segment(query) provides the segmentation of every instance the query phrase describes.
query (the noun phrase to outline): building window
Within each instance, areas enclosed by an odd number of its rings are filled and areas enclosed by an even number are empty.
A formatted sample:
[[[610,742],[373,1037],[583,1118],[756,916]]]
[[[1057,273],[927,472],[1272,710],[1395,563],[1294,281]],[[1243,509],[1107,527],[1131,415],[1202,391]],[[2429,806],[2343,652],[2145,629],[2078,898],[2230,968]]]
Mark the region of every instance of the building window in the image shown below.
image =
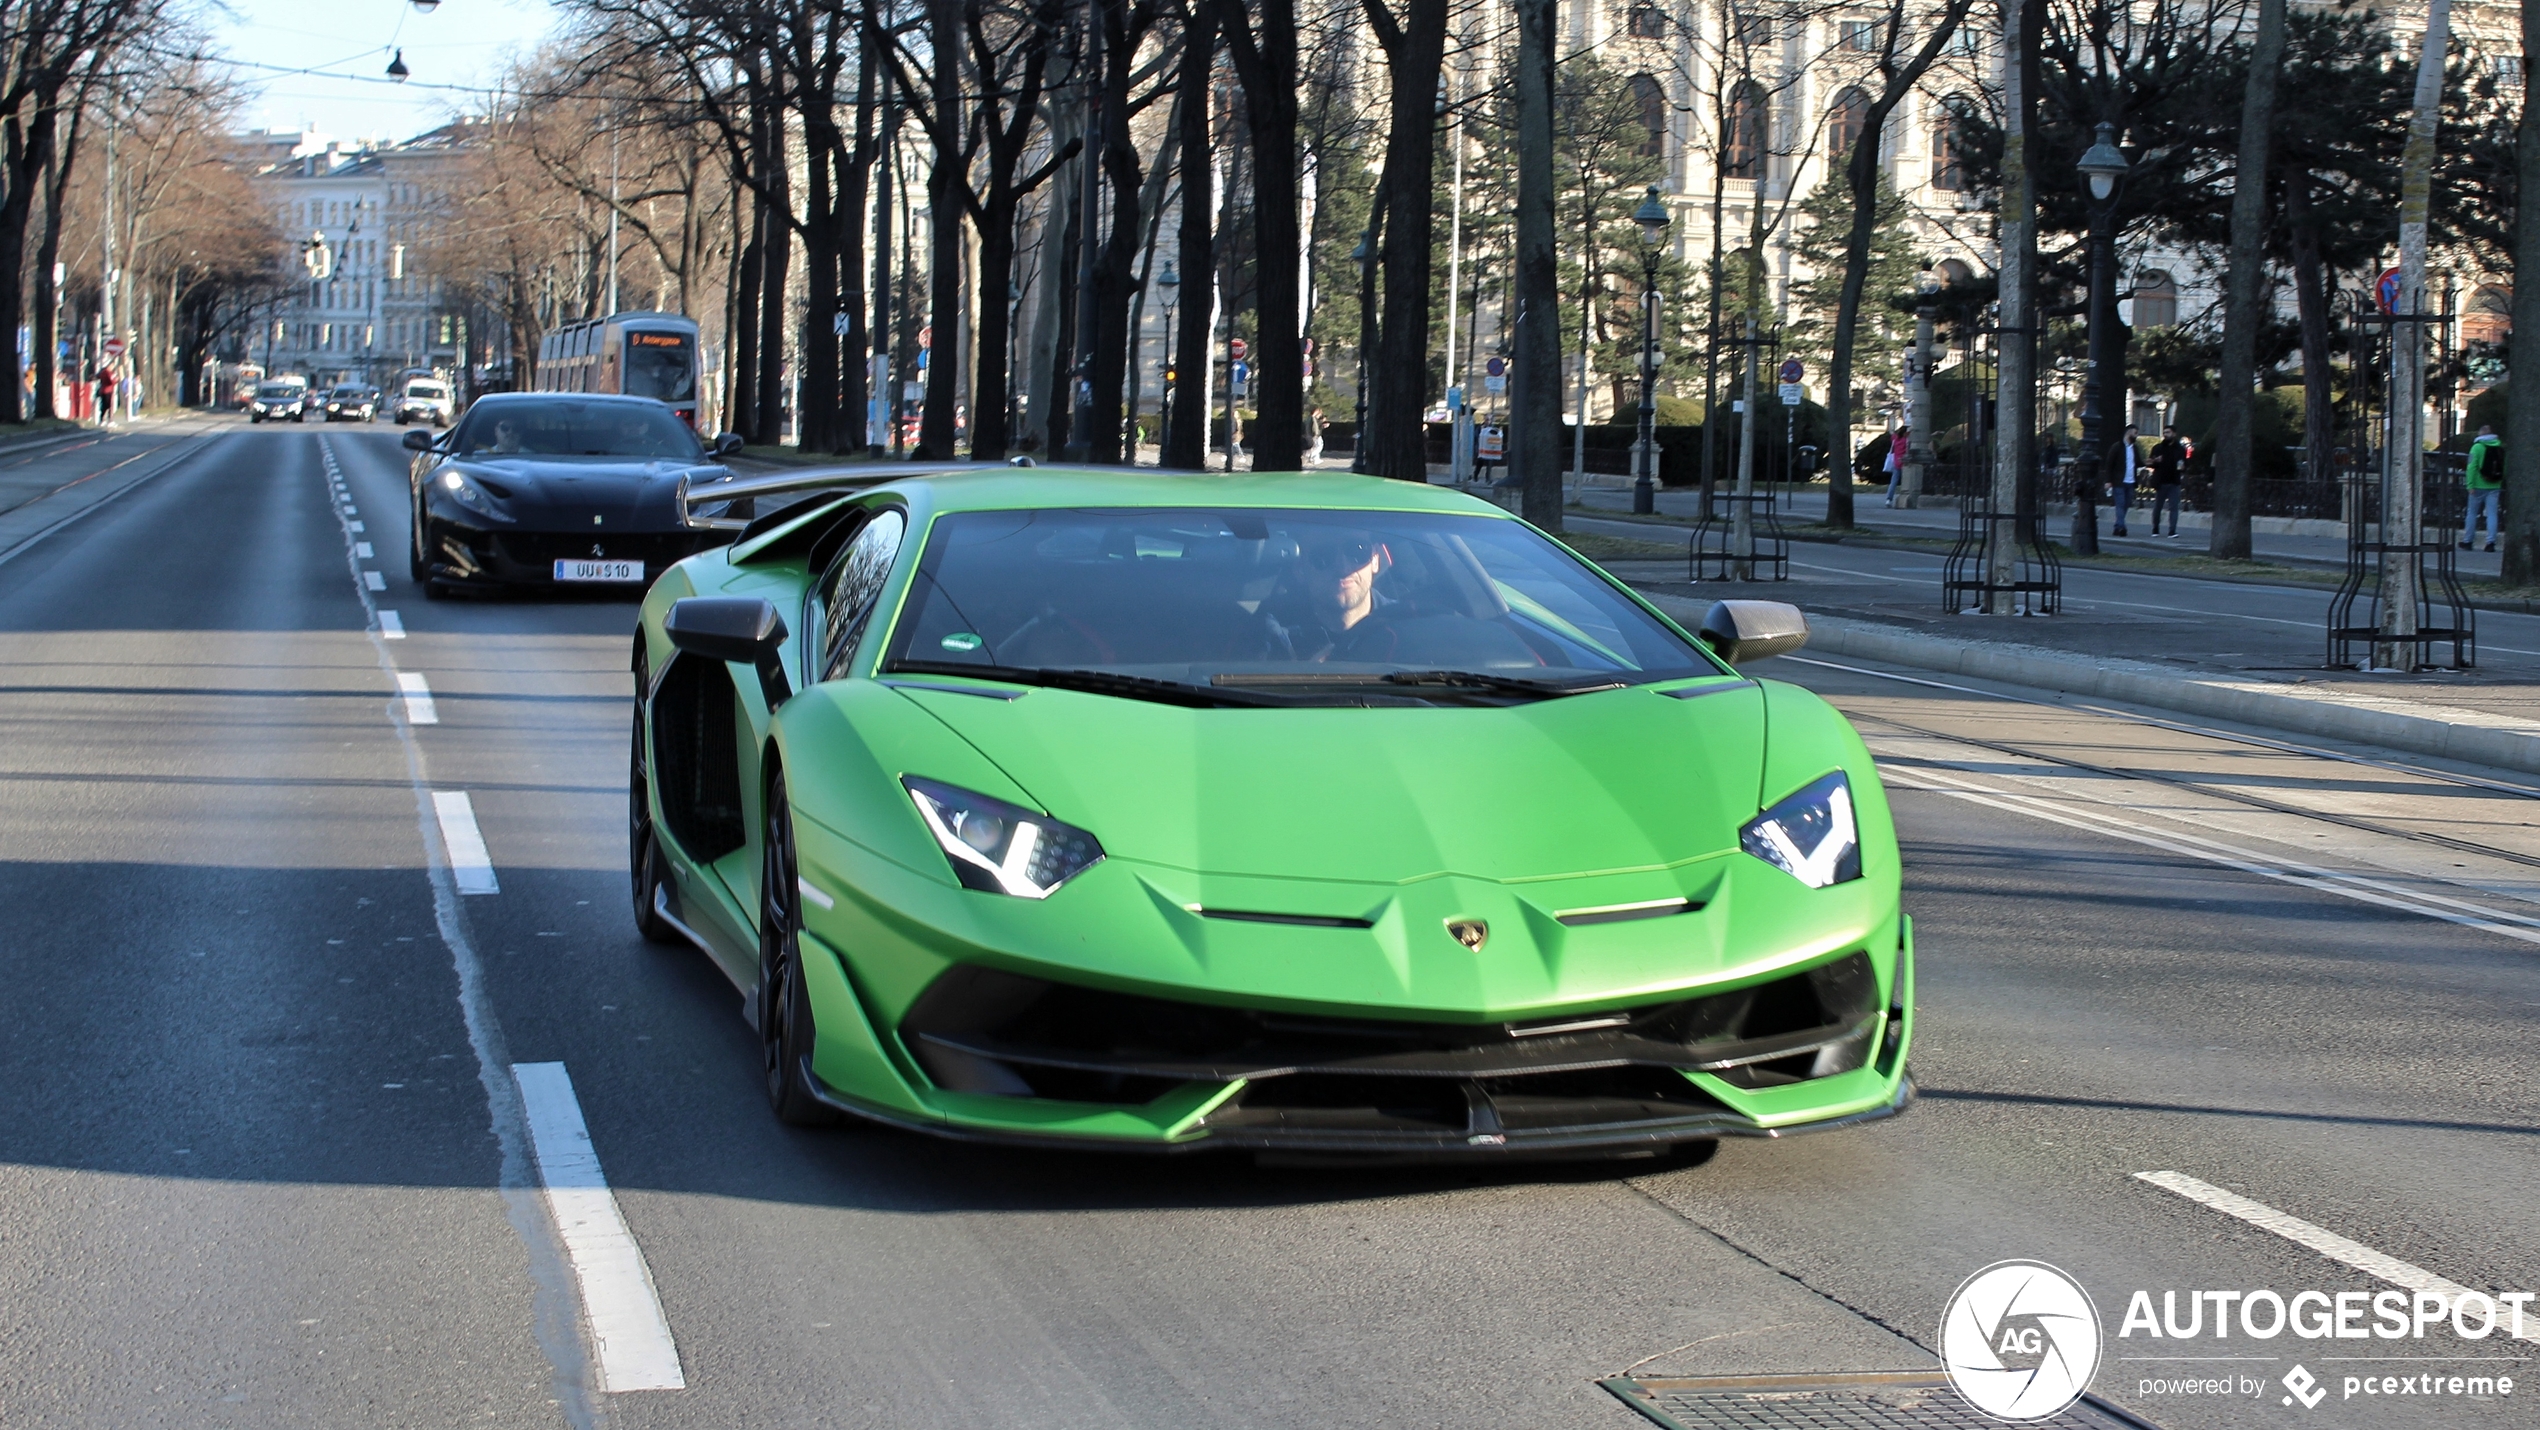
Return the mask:
[[[1760,85],[1750,81],[1740,85],[1733,95],[1728,114],[1727,131],[1722,144],[1722,172],[1727,179],[1754,180],[1759,176],[1760,163],[1765,147],[1765,96]]]
[[[1983,35],[1975,25],[1962,22],[1950,37],[1946,47],[1947,52],[1960,57],[1980,57],[1983,52]]]
[[[2524,83],[2524,63],[2522,55],[2496,56],[2493,61],[2494,73],[2502,86],[2517,87]]]
[[[1630,5],[1627,15],[1627,31],[1630,36],[1638,38],[1663,39],[1666,34],[1666,17],[1657,5],[1644,1]]]
[[[1630,85],[1645,137],[1636,152],[1642,157],[1664,157],[1668,122],[1668,108],[1662,86],[1653,76],[1645,73],[1631,76]]]
[[[1837,98],[1828,122],[1827,133],[1828,152],[1830,160],[1840,160],[1847,157],[1862,137],[1867,125],[1870,102],[1867,94],[1857,88],[1847,88]]]
[[[1770,15],[1733,10],[1733,32],[1738,43],[1743,46],[1757,48],[1771,46],[1775,37],[1774,21]]]
[[[2170,275],[2160,271],[2146,271],[2138,276],[2133,293],[2133,316],[2131,326],[2138,329],[2176,325],[2178,300],[2175,284]]]
[[[1935,190],[1954,193],[1966,191],[1970,186],[1965,166],[1958,153],[1957,147],[1960,124],[1951,111],[1944,109],[1935,116],[1931,131],[1931,184]]]
[[[1865,19],[1845,19],[1837,22],[1838,49],[1856,53],[1878,53],[1882,48],[1880,41],[1880,25],[1878,21]]]

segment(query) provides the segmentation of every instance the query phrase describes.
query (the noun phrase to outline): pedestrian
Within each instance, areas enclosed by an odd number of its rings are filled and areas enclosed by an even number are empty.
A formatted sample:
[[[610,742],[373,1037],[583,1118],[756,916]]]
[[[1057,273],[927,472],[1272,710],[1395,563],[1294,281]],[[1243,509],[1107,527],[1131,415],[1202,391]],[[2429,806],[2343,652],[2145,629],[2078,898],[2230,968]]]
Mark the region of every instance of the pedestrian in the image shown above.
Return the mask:
[[[2501,445],[2490,425],[2482,425],[2470,449],[2465,466],[2466,505],[2464,526],[2460,549],[2471,549],[2479,514],[2484,508],[2487,524],[2486,551],[2494,552],[2497,548],[2502,478]]]
[[[95,396],[98,424],[101,428],[110,426],[112,421],[115,380],[112,369],[100,369],[95,380]]]
[[[1893,508],[1900,490],[1906,464],[1909,436],[1907,430],[1899,429],[1890,434],[1888,451],[1883,465],[1888,478],[1886,505]]]
[[[1323,411],[1318,407],[1311,410],[1306,423],[1306,441],[1305,464],[1309,467],[1319,466],[1323,456],[1325,440],[1324,432],[1326,424]]]
[[[2177,539],[2184,464],[2192,450],[2180,437],[2174,425],[2164,425],[2162,439],[2151,452],[2149,461],[2152,496],[2152,536],[2161,537],[2161,514],[2165,506],[2170,515],[2168,538]]]
[[[2133,425],[2127,425],[2113,444],[2104,461],[2104,479],[2108,487],[2114,518],[2112,534],[2120,537],[2128,535],[2126,519],[2135,494],[2137,481],[2137,452],[2134,443],[2139,430]]]

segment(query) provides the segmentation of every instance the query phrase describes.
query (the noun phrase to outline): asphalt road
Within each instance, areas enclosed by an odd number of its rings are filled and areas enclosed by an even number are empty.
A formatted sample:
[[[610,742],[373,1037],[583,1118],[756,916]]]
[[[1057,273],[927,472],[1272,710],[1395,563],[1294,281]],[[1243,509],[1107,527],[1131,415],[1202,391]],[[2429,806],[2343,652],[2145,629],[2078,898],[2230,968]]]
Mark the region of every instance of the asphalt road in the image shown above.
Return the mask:
[[[628,924],[623,848],[630,599],[429,601],[405,579],[404,456],[387,428],[232,429],[0,564],[0,1081],[0,1425],[1502,1426],[1623,1430],[1640,1422],[1592,1384],[1627,1367],[1693,1374],[1926,1367],[1944,1302],[1967,1275],[2005,1256],[2050,1260],[2089,1286],[2111,1334],[2097,1389],[2162,1425],[2530,1425],[2527,1400],[2328,1400],[2306,1413],[2266,1395],[2162,1397],[2141,1387],[2217,1350],[2113,1335],[2133,1289],[2382,1290],[2386,1281],[2135,1176],[2179,1171],[2471,1288],[2540,1290],[2534,1064],[2540,913],[2514,878],[2446,872],[2421,843],[2283,812],[2202,808],[2221,794],[2090,776],[1951,735],[2007,741],[1999,702],[1822,665],[1778,664],[1856,710],[1893,777],[1920,953],[1919,1104],[1896,1122],[1792,1141],[1727,1143],[1706,1161],[1477,1170],[1313,1170],[1003,1152],[874,1131],[791,1132],[767,1116],[737,995],[698,955],[644,945]],[[607,1392],[510,1069],[561,1062],[675,1345],[682,1389]],[[2323,1380],[2389,1368],[2331,1357],[2533,1352],[2501,1338],[2233,1344],[2271,1384],[2299,1351]],[[459,893],[432,795],[466,794],[500,892]],[[2012,732],[2070,751],[2132,739],[2122,715],[2033,707]],[[2279,753],[2267,781],[2372,783],[2358,798],[2406,800],[2368,767]],[[2358,872],[2402,852],[2415,860],[2394,893],[2373,896]],[[2241,787],[2225,753],[2196,764],[2216,791]],[[424,677],[434,720],[399,691],[398,674]]]

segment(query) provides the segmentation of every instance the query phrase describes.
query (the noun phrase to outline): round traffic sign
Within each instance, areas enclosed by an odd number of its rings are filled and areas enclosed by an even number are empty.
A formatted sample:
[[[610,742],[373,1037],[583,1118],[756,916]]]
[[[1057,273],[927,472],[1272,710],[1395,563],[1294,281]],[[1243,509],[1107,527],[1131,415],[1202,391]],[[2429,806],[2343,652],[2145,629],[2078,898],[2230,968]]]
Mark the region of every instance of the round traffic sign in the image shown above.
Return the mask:
[[[2400,298],[2402,270],[2394,267],[2382,273],[2376,282],[2374,291],[2377,304],[2385,314],[2396,315]]]
[[[1779,370],[1779,379],[1782,384],[1797,384],[1803,380],[1805,368],[1800,359],[1793,357],[1782,361]]]
[[[126,340],[119,336],[110,335],[103,340],[102,347],[104,352],[110,357],[120,357],[127,351]]]
[[[1504,376],[1506,372],[1506,365],[1505,360],[1494,355],[1486,361],[1485,370],[1487,376],[1496,378]]]
[[[1235,360],[1240,361],[1247,357],[1248,351],[1247,341],[1238,337],[1229,339],[1229,355]]]

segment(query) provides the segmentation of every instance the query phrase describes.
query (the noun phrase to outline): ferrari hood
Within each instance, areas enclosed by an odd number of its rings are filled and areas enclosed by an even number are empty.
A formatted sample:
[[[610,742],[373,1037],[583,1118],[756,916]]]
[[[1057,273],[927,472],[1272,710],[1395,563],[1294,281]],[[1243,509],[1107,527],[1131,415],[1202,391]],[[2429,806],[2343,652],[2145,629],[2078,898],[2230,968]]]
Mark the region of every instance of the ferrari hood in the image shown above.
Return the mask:
[[[1755,685],[1725,677],[1669,693],[1641,687],[1499,707],[1194,709],[1047,688],[1006,701],[910,687],[902,691],[966,739],[1052,816],[1092,831],[1112,857],[1203,874],[1389,884],[1453,875],[1508,883],[1667,867],[1736,849],[1739,827],[1757,812],[1764,750],[1764,699]]]

